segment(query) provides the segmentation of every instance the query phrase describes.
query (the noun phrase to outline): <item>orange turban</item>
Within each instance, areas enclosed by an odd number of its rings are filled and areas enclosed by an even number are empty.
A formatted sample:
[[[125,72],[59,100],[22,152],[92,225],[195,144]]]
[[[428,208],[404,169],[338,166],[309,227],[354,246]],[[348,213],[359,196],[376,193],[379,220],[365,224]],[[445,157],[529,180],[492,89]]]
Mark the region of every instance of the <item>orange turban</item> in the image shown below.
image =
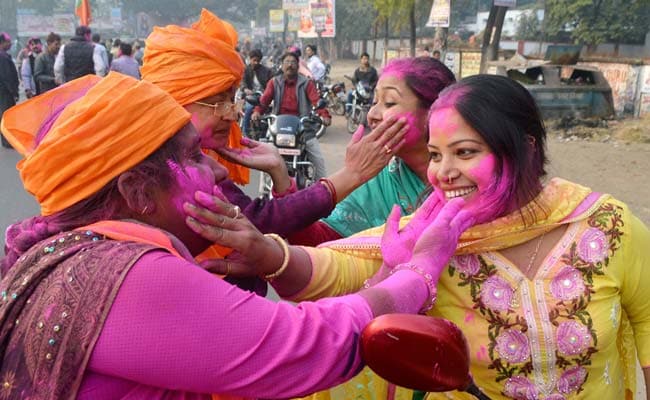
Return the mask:
[[[169,93],[182,105],[187,105],[193,102],[225,92],[240,82],[244,71],[244,65],[236,48],[238,37],[232,25],[222,20],[204,8],[199,19],[190,29],[174,25],[163,27],[156,27],[146,40],[146,46],[141,70],[142,78],[155,84]],[[212,151],[211,154],[230,170],[230,178],[239,183],[249,183],[249,172],[247,168],[222,160]],[[241,148],[241,131],[235,122],[230,129],[229,146],[232,148]]]
[[[165,92],[152,84],[117,73],[112,72],[103,79],[91,75],[70,82],[16,106],[3,113],[2,131],[10,142],[26,157],[17,164],[26,190],[34,195],[41,206],[41,215],[50,215],[66,208],[94,194],[117,176],[141,162],[190,121],[190,114]],[[46,135],[39,134],[39,130],[46,131]]]

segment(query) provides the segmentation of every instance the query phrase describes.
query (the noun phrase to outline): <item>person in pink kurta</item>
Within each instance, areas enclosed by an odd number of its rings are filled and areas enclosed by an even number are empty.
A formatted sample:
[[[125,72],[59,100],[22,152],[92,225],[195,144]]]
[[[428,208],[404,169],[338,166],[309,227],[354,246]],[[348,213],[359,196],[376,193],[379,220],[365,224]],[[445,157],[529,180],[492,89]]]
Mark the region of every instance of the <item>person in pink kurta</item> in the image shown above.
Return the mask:
[[[441,269],[452,254],[461,233],[472,223],[472,216],[459,211],[463,202],[451,202],[431,224],[409,263],[376,286],[353,295],[298,304],[276,303],[243,291],[201,268],[192,258],[214,243],[234,249],[240,256],[259,267],[261,277],[281,288],[283,278],[304,274],[310,258],[303,249],[290,247],[276,234],[263,235],[224,197],[216,184],[228,172],[201,151],[201,139],[188,114],[171,96],[152,84],[113,72],[103,79],[91,76],[70,82],[9,110],[1,128],[8,139],[25,157],[18,165],[25,189],[37,197],[42,214],[8,227],[0,293],[0,357],[1,397],[7,399],[131,399],[283,398],[303,395],[338,384],[354,376],[362,367],[359,340],[362,329],[373,317],[387,313],[415,313],[431,305],[436,295],[431,276]]]

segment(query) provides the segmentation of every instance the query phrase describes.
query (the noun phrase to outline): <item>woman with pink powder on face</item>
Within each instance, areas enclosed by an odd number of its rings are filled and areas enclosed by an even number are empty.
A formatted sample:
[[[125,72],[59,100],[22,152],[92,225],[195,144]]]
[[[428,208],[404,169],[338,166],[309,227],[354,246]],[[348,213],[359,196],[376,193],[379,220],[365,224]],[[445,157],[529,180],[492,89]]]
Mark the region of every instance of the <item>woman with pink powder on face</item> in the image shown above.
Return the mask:
[[[426,244],[420,235],[444,204],[464,199],[463,211],[472,214],[475,224],[462,235],[452,260],[433,274],[437,286],[437,302],[428,314],[445,318],[462,327],[468,339],[472,375],[476,384],[492,399],[540,400],[609,399],[633,399],[636,355],[643,369],[647,388],[650,381],[650,304],[646,298],[650,287],[650,233],[625,204],[609,196],[558,178],[546,180],[545,129],[533,97],[523,86],[504,76],[479,75],[466,78],[444,90],[431,108],[428,121],[429,131],[427,180],[435,191],[412,216],[401,218],[396,206],[384,226],[368,230],[349,238],[331,242],[318,249],[307,249],[312,267],[297,280],[290,270],[274,284],[281,295],[295,301],[313,300],[326,296],[339,296],[378,284],[393,271],[413,267],[409,260],[413,251],[446,239],[430,237]],[[346,384],[314,396],[318,399],[341,398],[370,399],[413,399],[412,391],[390,385],[366,369]],[[428,393],[427,399],[472,399],[467,393]]]
[[[314,245],[352,235],[363,230],[383,224],[388,216],[394,204],[398,204],[405,215],[414,211],[426,187],[426,171],[429,158],[426,145],[427,139],[426,121],[429,107],[437,99],[439,91],[456,81],[453,74],[443,63],[429,57],[394,59],[384,68],[377,84],[373,105],[368,114],[368,123],[373,129],[392,119],[406,120],[409,128],[404,138],[404,144],[397,150],[385,147],[383,151],[394,156],[388,165],[382,169],[380,173],[355,190],[347,197],[338,203],[329,216],[290,237],[290,241],[295,244]]]

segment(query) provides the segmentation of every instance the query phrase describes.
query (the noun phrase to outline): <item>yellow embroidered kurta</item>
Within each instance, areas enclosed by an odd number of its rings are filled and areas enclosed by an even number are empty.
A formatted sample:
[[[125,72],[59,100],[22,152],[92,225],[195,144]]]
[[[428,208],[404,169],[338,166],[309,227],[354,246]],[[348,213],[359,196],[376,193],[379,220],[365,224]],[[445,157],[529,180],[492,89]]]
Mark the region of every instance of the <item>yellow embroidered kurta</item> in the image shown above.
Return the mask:
[[[471,371],[477,385],[493,399],[632,399],[635,383],[635,345],[642,366],[650,367],[650,237],[647,229],[621,202],[605,197],[568,225],[565,234],[544,260],[533,280],[528,280],[517,267],[495,250],[455,255],[439,280],[437,304],[429,314],[451,320],[464,331],[470,347]],[[326,248],[308,250],[315,268],[310,285],[291,299],[300,300],[331,296],[359,290],[363,282],[382,265],[377,241],[360,240],[356,246],[348,240],[338,246],[335,242]],[[314,395],[315,399],[386,399],[387,384],[366,368],[351,381],[332,390]],[[427,399],[473,399],[472,395],[456,392],[428,395]],[[395,399],[411,399],[412,392],[398,387]],[[548,186],[558,186],[561,192],[572,184],[562,181],[553,182]]]

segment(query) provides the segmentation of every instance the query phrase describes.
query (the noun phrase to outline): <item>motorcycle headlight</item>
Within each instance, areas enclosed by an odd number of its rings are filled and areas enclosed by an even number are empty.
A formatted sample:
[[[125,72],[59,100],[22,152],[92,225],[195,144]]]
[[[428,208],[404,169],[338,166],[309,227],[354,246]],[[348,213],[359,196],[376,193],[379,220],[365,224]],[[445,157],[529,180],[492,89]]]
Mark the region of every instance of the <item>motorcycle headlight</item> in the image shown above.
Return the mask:
[[[275,142],[276,146],[289,147],[295,147],[296,145],[296,136],[292,134],[282,134],[280,133],[275,136]]]

